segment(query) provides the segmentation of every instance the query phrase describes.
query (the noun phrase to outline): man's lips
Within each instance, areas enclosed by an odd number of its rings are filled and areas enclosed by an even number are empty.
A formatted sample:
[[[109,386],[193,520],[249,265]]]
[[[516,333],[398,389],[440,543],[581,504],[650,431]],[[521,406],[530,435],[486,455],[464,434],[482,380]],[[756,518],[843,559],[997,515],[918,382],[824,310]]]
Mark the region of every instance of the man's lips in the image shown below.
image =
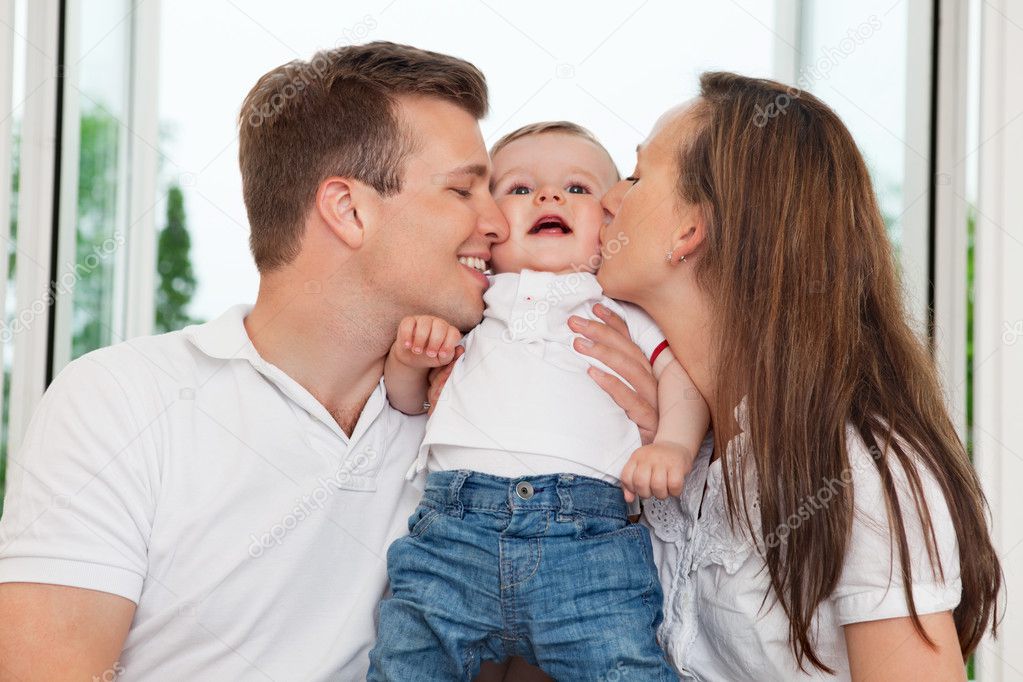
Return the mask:
[[[573,232],[567,222],[561,217],[554,214],[539,217],[527,234],[530,235],[544,235],[559,236],[568,235]]]
[[[477,255],[463,254],[458,256],[459,263],[471,269],[473,269],[481,273],[486,272],[488,265],[489,254],[483,255]]]
[[[488,262],[489,254],[481,254],[477,255],[462,255],[458,256],[458,263],[475,278],[480,283],[485,287],[489,286],[489,281],[486,276],[485,272],[489,264]]]

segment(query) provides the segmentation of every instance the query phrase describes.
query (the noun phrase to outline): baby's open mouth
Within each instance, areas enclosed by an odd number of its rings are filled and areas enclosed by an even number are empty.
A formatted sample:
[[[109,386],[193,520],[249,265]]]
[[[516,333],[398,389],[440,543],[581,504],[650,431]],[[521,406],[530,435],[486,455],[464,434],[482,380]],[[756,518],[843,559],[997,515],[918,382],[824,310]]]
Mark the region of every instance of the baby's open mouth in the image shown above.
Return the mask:
[[[539,218],[528,232],[529,235],[540,234],[566,235],[572,233],[571,229],[565,221],[560,216],[554,215],[547,215]]]

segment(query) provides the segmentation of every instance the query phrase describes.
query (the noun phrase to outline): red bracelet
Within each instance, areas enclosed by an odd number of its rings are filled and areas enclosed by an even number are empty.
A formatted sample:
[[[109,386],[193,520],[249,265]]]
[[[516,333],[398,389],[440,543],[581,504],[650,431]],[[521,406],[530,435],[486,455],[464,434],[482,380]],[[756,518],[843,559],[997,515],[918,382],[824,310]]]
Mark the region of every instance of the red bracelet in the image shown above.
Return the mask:
[[[655,349],[652,353],[650,358],[650,362],[651,366],[655,363],[656,359],[663,350],[669,347],[668,340],[663,340]]]

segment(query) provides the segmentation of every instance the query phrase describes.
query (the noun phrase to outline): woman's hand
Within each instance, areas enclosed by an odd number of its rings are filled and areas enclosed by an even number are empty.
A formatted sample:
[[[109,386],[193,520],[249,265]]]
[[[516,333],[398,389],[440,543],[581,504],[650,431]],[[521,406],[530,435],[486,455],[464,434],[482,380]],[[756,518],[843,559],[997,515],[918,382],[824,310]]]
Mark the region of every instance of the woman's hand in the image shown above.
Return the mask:
[[[587,338],[575,340],[574,347],[579,353],[598,359],[627,380],[628,384],[617,377],[592,367],[588,370],[590,375],[626,413],[639,428],[641,439],[644,445],[651,443],[658,428],[658,411],[657,382],[645,354],[630,338],[626,324],[623,319],[602,305],[598,304],[593,309],[600,322],[573,316],[569,319],[569,328]]]

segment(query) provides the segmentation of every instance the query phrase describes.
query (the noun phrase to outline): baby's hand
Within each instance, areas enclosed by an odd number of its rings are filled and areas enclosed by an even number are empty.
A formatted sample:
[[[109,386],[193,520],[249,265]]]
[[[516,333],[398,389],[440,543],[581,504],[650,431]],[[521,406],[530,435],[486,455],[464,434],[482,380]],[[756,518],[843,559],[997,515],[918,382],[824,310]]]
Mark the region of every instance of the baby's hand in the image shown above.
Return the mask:
[[[690,471],[695,460],[695,452],[678,443],[658,441],[641,447],[635,451],[625,466],[620,477],[626,502],[631,503],[637,496],[642,498],[655,497],[659,499],[680,495],[683,489],[684,478]]]
[[[398,361],[408,366],[416,368],[434,368],[448,364],[453,359],[455,348],[461,339],[461,334],[458,329],[443,319],[427,315],[405,317],[398,327],[396,339],[390,351]]]

